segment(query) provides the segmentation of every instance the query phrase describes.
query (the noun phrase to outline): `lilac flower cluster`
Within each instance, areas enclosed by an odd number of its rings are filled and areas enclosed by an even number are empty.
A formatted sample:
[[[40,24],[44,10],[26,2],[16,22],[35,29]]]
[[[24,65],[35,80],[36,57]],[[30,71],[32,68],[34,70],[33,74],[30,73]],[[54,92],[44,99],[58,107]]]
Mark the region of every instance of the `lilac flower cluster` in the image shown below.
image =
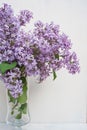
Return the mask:
[[[9,90],[9,93],[15,98],[17,98],[21,93],[22,95],[22,88],[23,86],[21,78],[21,73],[19,69],[20,68],[15,67],[17,68],[14,68],[14,69],[7,72],[4,76],[4,81],[8,90]]]
[[[33,32],[33,35],[31,39],[30,46],[31,50],[33,47],[33,54],[35,57],[40,74],[40,79],[41,81],[45,79],[45,78],[49,76],[49,74],[53,71],[51,70],[55,71],[61,69],[63,67],[64,67],[69,70],[69,72],[73,74],[77,72],[79,72],[80,68],[79,67],[79,63],[75,52],[71,52],[70,50],[72,45],[71,42],[71,41],[63,32],[61,35],[59,28],[59,26],[54,24],[55,23],[47,24],[49,23],[44,24],[40,21],[39,20],[36,24],[35,22],[35,28]]]
[[[29,22],[32,17],[33,19],[32,14],[33,13],[27,10],[23,10],[19,13],[21,14],[18,16],[20,23],[20,25],[24,26],[27,22]]]
[[[13,48],[14,48],[13,45],[14,45],[19,32],[21,27],[22,26],[28,22],[29,22],[32,17],[31,12],[29,11],[25,11],[25,10],[20,12],[20,13],[21,14],[16,17],[14,14],[12,9],[10,5],[4,4],[5,5],[1,8],[0,9],[0,64],[3,61],[7,61],[9,62],[15,60]]]
[[[12,63],[13,61],[17,61],[18,59],[19,58],[20,59],[20,62],[18,62],[19,66],[21,65],[21,62],[26,64],[26,61],[27,57],[24,61],[22,60],[21,59],[21,58],[22,57],[22,59],[25,58],[27,54],[25,54],[26,50],[25,51],[25,52],[22,51],[22,55],[20,52],[21,52],[21,48],[23,48],[25,49],[24,45],[23,47],[22,46],[19,47],[19,43],[20,45],[21,44],[20,37],[21,39],[23,35],[21,35],[21,26],[23,26],[28,22],[29,22],[32,17],[32,13],[29,11],[25,10],[20,12],[21,13],[17,16],[15,16],[13,11],[10,5],[4,4],[4,6],[0,8],[0,64],[4,62]],[[23,85],[21,80],[20,79],[21,77],[19,76],[17,77],[18,79],[16,79],[16,74],[21,73],[20,69],[16,68],[15,67],[15,71],[14,69],[6,72],[5,75],[0,74],[0,76],[4,81],[8,90],[10,90],[10,94],[15,98],[19,96],[18,95],[22,93],[22,87]],[[21,57],[17,57],[19,56],[18,55],[19,52],[20,56],[21,54]],[[19,50],[17,50],[18,46],[19,48]],[[23,53],[25,56],[25,57],[23,57]],[[18,53],[16,53],[18,51],[19,51]],[[18,41],[19,38],[19,42]],[[24,40],[23,41],[24,43]]]
[[[29,23],[31,18],[32,18],[32,14],[30,11],[26,10],[20,12],[20,15],[16,16],[14,15],[13,11],[9,5],[5,4],[4,5],[0,10],[0,64],[4,62],[12,63],[13,61],[17,61],[17,66],[13,69],[9,70],[3,75],[0,74],[6,84],[7,89],[9,90],[11,95],[15,98],[17,98],[22,92],[23,84],[21,78],[21,77],[26,76],[39,76],[39,80],[42,81],[48,77],[51,73],[56,71],[64,67],[65,68],[71,73],[73,74],[77,72],[79,72],[80,69],[78,60],[75,52],[71,52],[71,46],[72,48],[71,40],[65,34],[60,32],[59,27],[59,26],[53,23],[47,24],[49,23],[44,24],[40,21],[39,21],[35,23],[33,32],[28,32],[26,33],[23,29],[22,31],[21,26],[25,26],[27,22],[28,23]]]
[[[36,59],[35,59],[33,54],[32,53],[32,49],[30,49],[29,44],[30,40],[28,39],[30,39],[30,35],[25,33],[22,31],[20,31],[20,33],[16,40],[16,42],[14,46],[14,52],[15,58],[17,61],[19,66],[25,66],[25,74],[29,76],[36,75],[37,75],[38,71],[37,68],[37,64]]]

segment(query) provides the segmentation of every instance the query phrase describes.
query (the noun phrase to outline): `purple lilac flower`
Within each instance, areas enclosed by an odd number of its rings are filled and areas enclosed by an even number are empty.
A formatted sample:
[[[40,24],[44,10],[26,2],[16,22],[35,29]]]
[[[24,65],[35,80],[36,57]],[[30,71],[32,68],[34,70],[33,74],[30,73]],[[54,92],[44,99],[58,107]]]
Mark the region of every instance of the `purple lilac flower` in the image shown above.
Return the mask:
[[[22,26],[27,22],[25,21],[29,22],[32,16],[32,13],[26,10],[22,11],[21,12],[19,16],[17,18],[14,14],[12,9],[10,5],[4,4],[5,5],[1,8],[0,9],[0,63],[4,61],[8,61],[9,62],[15,60],[14,53],[13,45],[15,44],[17,37],[19,34],[21,26]],[[24,24],[22,24],[19,23],[21,22],[20,19],[22,20],[22,23],[24,22]]]
[[[69,73],[75,74],[75,73],[80,71],[79,62],[77,59],[76,53],[74,51],[73,53],[65,57],[66,68],[69,70]]]
[[[22,26],[26,24],[28,22],[29,23],[32,17],[32,12],[31,12],[27,10],[23,10],[22,12],[21,10],[19,17],[18,15],[19,22],[20,20],[20,25],[22,25]]]
[[[22,90],[23,86],[22,80],[20,79],[21,77],[21,73],[19,69],[19,67],[18,69],[17,67],[13,69],[5,73],[5,74],[3,78],[7,88],[12,96],[15,98],[16,98],[20,95],[22,94]]]
[[[19,66],[25,66],[25,73],[29,76],[35,75],[40,72],[38,70],[37,68],[37,64],[36,59],[35,60],[33,53],[32,55],[32,51],[29,47],[29,39],[30,35],[25,33],[21,31],[18,37],[17,38],[14,48],[14,52],[15,58],[17,61]]]
[[[35,27],[32,38],[34,40],[30,40],[33,42],[31,42],[31,46],[34,46],[33,53],[34,55],[35,47],[36,47],[37,52],[40,52],[35,55],[37,63],[37,66],[39,66],[40,72],[40,76],[41,78],[43,74],[44,75],[43,78],[44,76],[43,80],[53,71],[51,70],[56,70],[54,71],[61,69],[63,67],[67,66],[66,69],[68,69],[70,73],[74,73],[79,72],[79,64],[76,56],[73,52],[71,56],[71,48],[72,44],[70,38],[69,40],[68,36],[63,33],[60,33],[59,26],[54,24],[55,23],[48,24],[44,24],[40,21],[39,20],[36,24],[35,22]],[[71,63],[71,57],[74,60],[75,61]],[[47,69],[49,71],[46,71],[45,67],[46,69],[46,67],[50,69]],[[43,65],[43,70],[42,68]],[[44,69],[44,74],[43,72]]]
[[[26,76],[39,76],[39,80],[40,82],[44,80],[54,71],[60,70],[62,67],[66,68],[69,72],[70,73],[74,74],[80,70],[79,63],[78,59],[77,58],[76,53],[71,51],[72,44],[71,41],[66,34],[60,32],[59,25],[55,25],[52,21],[49,25],[48,23],[44,24],[43,22],[39,21],[35,23],[34,29],[33,31],[25,32],[25,31],[21,29],[21,27],[26,25],[26,23],[29,23],[31,18],[32,18],[32,14],[29,10],[24,10],[20,12],[20,15],[16,16],[15,16],[13,11],[10,5],[4,4],[4,5],[0,10],[0,63],[5,62],[11,63],[14,61],[16,61],[19,68],[15,68],[9,71],[8,71],[3,75],[0,74],[0,76],[4,81],[11,95],[15,98],[22,93],[22,87],[23,85],[21,79],[21,75]],[[23,72],[21,72],[21,67],[25,67],[24,68]]]

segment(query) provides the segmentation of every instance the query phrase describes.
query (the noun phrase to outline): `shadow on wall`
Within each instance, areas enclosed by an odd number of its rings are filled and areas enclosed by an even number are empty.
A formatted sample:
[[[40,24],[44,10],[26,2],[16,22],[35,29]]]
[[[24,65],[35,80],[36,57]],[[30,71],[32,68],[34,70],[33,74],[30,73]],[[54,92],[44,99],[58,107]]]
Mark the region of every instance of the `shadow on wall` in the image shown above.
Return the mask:
[[[7,107],[6,94],[6,89],[3,82],[1,80],[0,83],[0,122],[5,122],[6,119]]]

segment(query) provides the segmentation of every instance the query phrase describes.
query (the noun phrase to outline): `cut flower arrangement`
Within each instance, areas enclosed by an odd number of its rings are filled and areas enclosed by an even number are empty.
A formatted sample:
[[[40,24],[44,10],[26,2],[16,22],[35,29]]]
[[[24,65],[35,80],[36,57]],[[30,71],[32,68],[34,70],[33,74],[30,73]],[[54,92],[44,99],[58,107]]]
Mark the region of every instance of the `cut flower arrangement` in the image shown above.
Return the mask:
[[[4,82],[7,89],[9,100],[9,101],[11,108],[10,112],[10,116],[8,116],[8,122],[14,123],[14,125],[23,125],[23,120],[25,121],[24,124],[25,124],[30,120],[28,119],[26,120],[25,114],[26,116],[28,111],[27,98],[27,93],[28,89],[27,82],[27,76],[38,76],[38,81],[41,82],[47,78],[51,74],[53,74],[53,79],[56,79],[57,75],[56,76],[56,71],[60,70],[61,68],[65,68],[67,69],[69,73],[74,74],[80,71],[79,62],[76,53],[71,51],[72,44],[71,41],[66,34],[60,32],[59,25],[55,25],[52,21],[50,24],[41,22],[42,21],[38,21],[34,24],[34,28],[33,30],[29,30],[28,32],[24,31],[23,26],[26,27],[26,23],[27,25],[33,17],[31,12],[27,10],[23,10],[17,15],[15,15],[13,10],[10,5],[6,4],[4,4],[0,9],[0,77]]]

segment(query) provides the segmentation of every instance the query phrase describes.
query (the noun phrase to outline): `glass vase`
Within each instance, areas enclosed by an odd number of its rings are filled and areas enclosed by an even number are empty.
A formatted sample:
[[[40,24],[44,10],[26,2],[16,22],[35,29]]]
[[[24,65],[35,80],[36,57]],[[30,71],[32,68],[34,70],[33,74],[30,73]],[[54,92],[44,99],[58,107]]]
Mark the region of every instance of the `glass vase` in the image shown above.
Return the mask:
[[[29,90],[27,82],[27,81],[24,77],[23,81],[24,80],[23,92],[22,95],[21,95],[17,98],[16,99],[11,96],[8,90],[7,91],[7,109],[8,107],[6,122],[7,120],[7,124],[8,124],[19,127],[27,124],[30,122],[30,117],[28,104],[29,100]]]

